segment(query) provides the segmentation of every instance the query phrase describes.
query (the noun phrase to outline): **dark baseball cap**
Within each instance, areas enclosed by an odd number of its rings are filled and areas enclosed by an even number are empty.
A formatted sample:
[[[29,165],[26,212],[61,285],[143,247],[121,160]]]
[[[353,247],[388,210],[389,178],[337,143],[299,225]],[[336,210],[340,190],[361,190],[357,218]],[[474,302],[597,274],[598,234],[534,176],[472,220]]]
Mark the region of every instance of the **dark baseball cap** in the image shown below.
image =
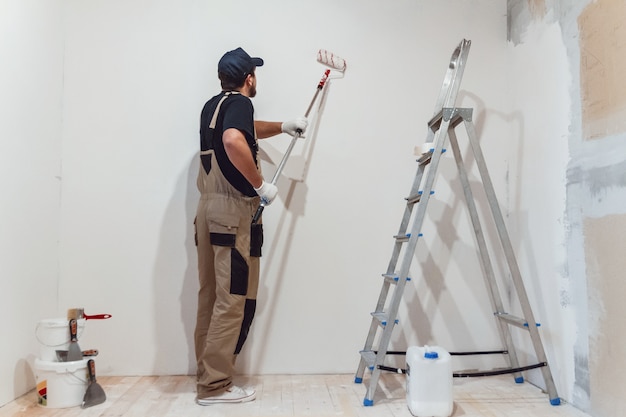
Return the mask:
[[[220,60],[218,64],[218,73],[222,73],[231,78],[237,80],[245,78],[245,76],[253,71],[255,67],[261,67],[264,63],[263,59],[256,57],[252,57],[240,47],[225,53]]]

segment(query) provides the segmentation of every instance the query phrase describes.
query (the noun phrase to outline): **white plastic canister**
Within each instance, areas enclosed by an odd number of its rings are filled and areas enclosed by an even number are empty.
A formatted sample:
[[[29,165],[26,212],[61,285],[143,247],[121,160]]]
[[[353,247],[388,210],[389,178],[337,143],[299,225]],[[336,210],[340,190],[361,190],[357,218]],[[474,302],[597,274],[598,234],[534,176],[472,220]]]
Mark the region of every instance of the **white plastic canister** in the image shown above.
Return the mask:
[[[406,397],[409,410],[415,417],[449,417],[453,410],[453,385],[452,381],[451,356],[445,349],[437,346],[426,346],[422,347],[412,346],[407,351],[406,359],[407,365],[407,392]]]

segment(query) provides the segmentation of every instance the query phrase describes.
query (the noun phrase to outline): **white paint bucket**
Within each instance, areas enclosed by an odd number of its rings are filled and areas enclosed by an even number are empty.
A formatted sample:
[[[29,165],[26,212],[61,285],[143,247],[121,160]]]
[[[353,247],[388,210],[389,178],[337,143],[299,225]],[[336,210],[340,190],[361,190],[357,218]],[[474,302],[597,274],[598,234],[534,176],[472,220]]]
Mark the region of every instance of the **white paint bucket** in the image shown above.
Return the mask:
[[[46,319],[40,321],[37,325],[35,333],[37,339],[40,344],[40,354],[39,358],[43,361],[57,361],[56,350],[63,350],[67,351],[69,347],[70,341],[69,320],[64,318]],[[86,319],[77,320],[77,330],[79,339],[84,330]]]
[[[67,408],[81,405],[88,385],[87,359],[70,362],[65,362],[43,361],[37,358],[34,363],[38,405],[48,408]]]

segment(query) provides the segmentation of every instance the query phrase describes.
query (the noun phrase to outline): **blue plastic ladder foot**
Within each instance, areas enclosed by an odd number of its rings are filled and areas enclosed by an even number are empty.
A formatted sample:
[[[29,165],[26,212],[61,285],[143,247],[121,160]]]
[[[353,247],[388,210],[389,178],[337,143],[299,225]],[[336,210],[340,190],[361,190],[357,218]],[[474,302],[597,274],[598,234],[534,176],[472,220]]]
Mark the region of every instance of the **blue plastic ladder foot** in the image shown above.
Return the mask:
[[[516,377],[515,380],[515,382],[519,384],[524,383],[524,377]]]
[[[551,399],[550,400],[550,404],[554,406],[557,406],[561,404],[561,400],[558,396],[557,398]]]
[[[355,377],[355,383],[359,384],[363,382],[363,378],[357,377]]]
[[[364,406],[373,406],[374,402],[373,400],[368,400],[366,397],[363,402]]]

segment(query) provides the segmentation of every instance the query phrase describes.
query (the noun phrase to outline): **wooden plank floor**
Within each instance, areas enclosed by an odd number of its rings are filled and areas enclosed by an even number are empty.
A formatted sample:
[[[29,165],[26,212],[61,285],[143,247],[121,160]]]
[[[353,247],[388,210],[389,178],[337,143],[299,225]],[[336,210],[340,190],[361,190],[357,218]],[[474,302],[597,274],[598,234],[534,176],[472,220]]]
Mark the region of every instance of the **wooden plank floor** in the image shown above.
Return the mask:
[[[195,379],[190,376],[111,377],[99,377],[98,382],[105,390],[108,399],[105,403],[85,409],[78,407],[63,409],[53,409],[37,406],[36,395],[33,391],[0,408],[0,417],[173,417],[272,417],[277,416],[300,417],[411,417],[405,398],[405,376],[394,374],[383,374],[373,407],[362,406],[366,385],[353,383],[353,375],[271,375],[244,377],[235,382],[245,386],[254,386],[257,391],[257,399],[251,403],[205,406],[195,405]],[[590,417],[568,404],[551,407],[547,395],[531,384],[515,384],[510,375],[479,378],[454,378],[454,416],[471,417]]]

